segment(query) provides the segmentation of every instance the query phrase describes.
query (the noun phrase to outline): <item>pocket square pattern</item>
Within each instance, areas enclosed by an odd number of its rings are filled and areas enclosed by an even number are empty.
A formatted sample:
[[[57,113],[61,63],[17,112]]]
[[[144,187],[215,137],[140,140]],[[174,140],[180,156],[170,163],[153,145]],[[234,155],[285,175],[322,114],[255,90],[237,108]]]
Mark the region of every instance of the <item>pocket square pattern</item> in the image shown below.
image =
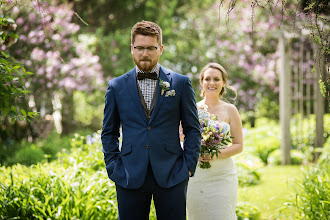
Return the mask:
[[[165,96],[166,97],[173,96],[177,95],[176,94],[174,89],[168,91],[166,91]]]

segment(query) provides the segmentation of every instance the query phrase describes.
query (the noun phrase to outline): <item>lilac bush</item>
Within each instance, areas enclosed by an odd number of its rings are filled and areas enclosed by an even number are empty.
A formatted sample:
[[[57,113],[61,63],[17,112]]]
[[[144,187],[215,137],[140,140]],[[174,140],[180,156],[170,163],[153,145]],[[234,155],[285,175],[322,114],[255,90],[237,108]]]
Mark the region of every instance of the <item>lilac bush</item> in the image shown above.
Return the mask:
[[[57,92],[62,100],[62,109],[73,109],[72,97],[75,90],[87,92],[91,92],[104,86],[104,81],[100,63],[99,62],[99,57],[86,50],[83,44],[76,39],[80,26],[72,22],[74,14],[72,10],[72,4],[49,5],[48,3],[36,1],[22,1],[18,3],[15,1],[7,1],[5,8],[12,10],[8,11],[17,24],[17,31],[20,36],[17,43],[8,49],[4,44],[0,46],[0,50],[9,50],[19,60],[25,64],[26,69],[36,73],[25,81],[26,86],[31,92],[30,98],[20,100],[25,103],[32,102],[36,111],[40,111],[44,108],[46,113],[50,114],[53,113],[53,98]]]

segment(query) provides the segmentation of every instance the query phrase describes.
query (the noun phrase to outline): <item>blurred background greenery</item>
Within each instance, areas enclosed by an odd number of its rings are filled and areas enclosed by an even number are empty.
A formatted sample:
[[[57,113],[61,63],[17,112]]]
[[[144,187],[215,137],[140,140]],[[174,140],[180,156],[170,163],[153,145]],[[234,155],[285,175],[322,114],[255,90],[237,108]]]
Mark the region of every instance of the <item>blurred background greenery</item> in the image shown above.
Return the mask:
[[[170,0],[165,2],[158,0],[121,1],[87,0],[61,0],[36,1],[22,0],[18,2],[1,3],[1,10],[3,15],[12,19],[15,24],[7,26],[8,40],[13,32],[16,43],[3,44],[0,49],[23,63],[25,69],[35,74],[24,77],[25,88],[30,91],[29,95],[8,101],[15,108],[2,113],[0,120],[2,125],[0,130],[1,140],[9,143],[29,138],[30,141],[41,136],[42,125],[47,118],[54,121],[58,132],[66,135],[79,128],[89,128],[96,131],[102,127],[104,97],[108,80],[126,73],[134,67],[130,52],[130,29],[137,21],[150,20],[159,24],[163,28],[164,52],[159,62],[166,67],[190,77],[196,92],[197,101],[201,100],[198,76],[202,68],[209,62],[218,62],[226,68],[229,74],[229,83],[238,90],[238,100],[232,101],[233,94],[228,94],[227,99],[238,107],[244,123],[254,127],[255,119],[261,117],[279,120],[279,71],[278,32],[285,30],[302,37],[296,40],[311,50],[315,47],[308,35],[300,34],[307,29],[299,24],[300,20],[309,19],[306,9],[307,1],[296,2],[292,0],[278,3],[265,2],[260,6],[247,0],[237,1],[229,1],[205,0],[196,2],[189,0]],[[39,112],[41,116],[29,121],[17,121],[12,125],[9,119],[10,115],[21,114],[21,109],[31,109],[31,112]],[[323,13],[325,7],[311,8],[319,13]],[[305,63],[313,66],[314,58],[310,57]],[[325,112],[329,112],[327,101],[324,106]],[[330,91],[327,85],[326,91]]]
[[[104,99],[108,81],[134,68],[130,50],[130,30],[135,23],[142,20],[149,20],[158,23],[163,31],[164,51],[160,60],[160,64],[190,78],[194,87],[197,101],[201,100],[198,75],[202,68],[209,62],[217,62],[224,66],[229,74],[229,84],[237,88],[238,96],[235,101],[231,92],[224,98],[238,107],[243,122],[245,152],[235,157],[240,182],[239,203],[237,211],[239,219],[329,219],[329,176],[328,171],[330,122],[329,107],[329,27],[327,23],[330,14],[328,1],[306,0],[301,1],[207,0],[134,0],[49,0],[39,1],[21,0],[17,1],[1,1],[0,16],[0,80],[0,111],[0,217],[5,219],[19,216],[23,218],[67,218],[96,219],[102,217],[117,218],[114,184],[109,182],[104,169],[99,133],[102,127]],[[318,61],[313,52],[318,47],[323,49],[326,69],[324,79],[318,88],[325,94],[324,105],[318,106],[313,102],[303,105],[305,116],[291,112],[291,134],[292,138],[291,161],[294,166],[281,167],[279,105],[279,36],[281,32],[288,33],[292,48],[290,65],[293,69],[301,66],[308,79],[303,81],[304,95],[308,89]],[[324,108],[324,144],[319,162],[315,162],[315,112],[306,113],[308,109]],[[299,180],[288,181],[287,175],[299,177],[300,167],[305,167],[306,171]],[[315,31],[319,24],[323,28],[319,32]],[[319,189],[312,192],[311,184]],[[297,196],[286,198],[289,193]],[[155,218],[154,209],[150,217]],[[297,187],[290,187],[296,181]],[[309,57],[300,55],[311,53]],[[312,22],[318,19],[319,23]]]

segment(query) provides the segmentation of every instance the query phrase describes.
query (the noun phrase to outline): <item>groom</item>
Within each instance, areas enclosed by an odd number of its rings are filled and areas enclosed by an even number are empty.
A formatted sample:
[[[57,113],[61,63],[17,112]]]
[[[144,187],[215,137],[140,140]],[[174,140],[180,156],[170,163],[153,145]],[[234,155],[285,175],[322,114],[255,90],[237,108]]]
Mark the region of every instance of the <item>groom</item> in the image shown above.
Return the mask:
[[[176,73],[161,66],[158,62],[163,50],[161,29],[157,24],[147,21],[135,23],[131,31],[131,52],[136,67],[129,72],[113,80],[109,81],[105,101],[103,128],[101,137],[106,168],[109,178],[115,182],[116,186],[119,215],[119,220],[142,220],[149,219],[150,205],[153,197],[158,220],[167,220],[171,219],[186,220],[186,193],[189,176],[194,174],[198,159],[201,139],[200,127],[193,88],[188,77]],[[181,122],[185,138],[182,149],[180,144],[179,133],[180,122]],[[121,149],[119,146],[120,126],[122,130],[122,140]]]

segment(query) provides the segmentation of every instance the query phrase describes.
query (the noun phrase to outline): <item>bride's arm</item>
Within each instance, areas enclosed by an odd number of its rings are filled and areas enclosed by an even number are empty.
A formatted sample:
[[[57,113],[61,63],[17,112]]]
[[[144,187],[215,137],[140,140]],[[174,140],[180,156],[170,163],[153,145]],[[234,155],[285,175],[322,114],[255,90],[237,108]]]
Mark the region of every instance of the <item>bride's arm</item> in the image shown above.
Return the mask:
[[[228,107],[227,112],[228,117],[229,115],[230,133],[232,137],[233,135],[232,141],[232,145],[231,145],[225,149],[220,149],[221,154],[218,154],[218,158],[223,159],[233,156],[242,152],[243,150],[243,141],[242,126],[242,122],[238,111],[236,107],[235,106],[230,104]]]

